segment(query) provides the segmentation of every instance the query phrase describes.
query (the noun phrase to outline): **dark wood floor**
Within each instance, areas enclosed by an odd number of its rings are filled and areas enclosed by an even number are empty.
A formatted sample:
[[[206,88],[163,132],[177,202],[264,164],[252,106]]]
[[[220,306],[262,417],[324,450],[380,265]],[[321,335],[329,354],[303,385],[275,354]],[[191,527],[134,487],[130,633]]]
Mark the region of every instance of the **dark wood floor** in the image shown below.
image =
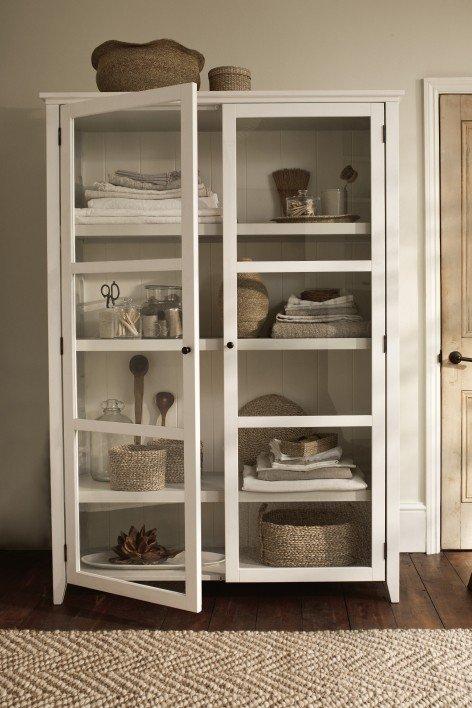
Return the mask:
[[[71,586],[67,590],[64,605],[52,606],[50,587],[50,557],[48,552],[0,552],[0,628],[65,629],[138,629],[249,630],[290,630],[399,628],[472,628],[472,593],[466,589],[472,569],[472,552],[446,552],[439,555],[403,554],[401,560],[401,602],[390,606],[383,584],[298,584],[228,585],[218,582],[204,584],[203,612],[198,615]]]

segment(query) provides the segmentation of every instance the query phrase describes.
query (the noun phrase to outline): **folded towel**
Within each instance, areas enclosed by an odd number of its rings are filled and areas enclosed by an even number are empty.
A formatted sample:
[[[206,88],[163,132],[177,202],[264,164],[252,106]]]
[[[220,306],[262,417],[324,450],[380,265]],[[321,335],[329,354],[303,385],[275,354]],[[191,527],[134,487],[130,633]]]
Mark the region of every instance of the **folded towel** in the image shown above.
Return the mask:
[[[181,171],[179,170],[157,173],[143,173],[127,170],[116,170],[113,176],[125,177],[138,182],[151,183],[158,185],[160,189],[172,188],[173,184],[179,183],[180,187],[181,175]]]
[[[163,199],[182,198],[181,189],[163,190],[145,190],[115,185],[108,182],[94,182],[92,189],[85,189],[85,196],[86,200],[94,198],[118,197],[122,197],[140,199]],[[205,185],[200,184],[198,188],[198,197],[211,196],[213,193]]]
[[[149,208],[145,209],[111,209],[91,208],[75,209],[83,216],[91,216],[107,218],[108,216],[129,217],[151,216],[174,217],[181,217],[181,209],[171,209],[165,210]],[[205,208],[198,211],[200,216],[204,217],[215,216],[221,216],[221,209],[215,209]]]
[[[275,438],[269,443],[269,447],[275,462],[307,462],[305,463],[324,461],[330,461],[332,462],[339,461],[342,456],[343,451],[341,446],[336,446],[328,450],[303,458],[294,458],[281,452],[281,440]]]
[[[287,310],[293,307],[301,307],[314,311],[340,307],[347,307],[349,306],[356,307],[354,300],[354,296],[351,294],[341,296],[322,301],[303,300],[292,294],[289,297],[287,301],[286,310]]]
[[[344,314],[322,315],[315,316],[293,315],[286,315],[279,313],[276,316],[276,322],[299,323],[303,324],[318,323],[343,322],[357,322],[362,321],[362,317],[357,314]]]
[[[131,173],[136,176],[131,176],[127,174],[122,174],[118,171],[108,176],[108,181],[113,184],[119,186],[130,187],[142,190],[172,190],[181,188],[181,184],[180,173],[178,178],[163,177],[162,179],[149,180],[141,179],[146,175],[137,176],[138,173]]]
[[[322,479],[350,479],[354,476],[350,467],[338,465],[300,472],[293,470],[274,469],[257,471],[257,479],[274,482],[279,481],[296,481]]]
[[[351,468],[355,468],[356,466],[350,458],[343,458],[340,460],[326,460],[314,462],[295,462],[291,461],[283,462],[276,462],[271,455],[267,456],[264,452],[258,455],[256,463],[257,472],[273,469],[297,471],[298,472],[305,472],[336,466],[338,465]]]
[[[88,210],[76,209],[75,216],[75,224],[100,224],[104,225],[111,224],[157,224],[164,223],[168,224],[175,223],[181,223],[181,216],[157,216],[159,215],[145,216],[141,215],[137,216],[108,216],[82,215],[80,212]],[[199,216],[198,223],[221,223],[223,217],[219,216]]]
[[[366,489],[367,485],[361,472],[357,471],[351,479],[313,479],[278,481],[268,481],[257,478],[255,468],[251,466],[245,465],[243,472],[243,481],[242,490],[252,492],[270,492],[268,493],[323,491],[329,492],[334,491],[354,491]]]
[[[114,198],[91,198],[87,200],[87,207],[99,209],[128,209],[138,211],[154,211],[165,212],[172,209],[181,210],[182,201],[181,198],[163,199],[156,200],[128,198],[118,196]],[[215,193],[208,197],[202,197],[198,199],[198,210],[211,209],[219,209],[218,197]]]
[[[274,323],[270,337],[283,339],[296,338],[357,338],[370,337],[370,322],[363,321],[347,321],[327,322],[315,323],[311,322],[305,323],[299,323],[278,321]]]

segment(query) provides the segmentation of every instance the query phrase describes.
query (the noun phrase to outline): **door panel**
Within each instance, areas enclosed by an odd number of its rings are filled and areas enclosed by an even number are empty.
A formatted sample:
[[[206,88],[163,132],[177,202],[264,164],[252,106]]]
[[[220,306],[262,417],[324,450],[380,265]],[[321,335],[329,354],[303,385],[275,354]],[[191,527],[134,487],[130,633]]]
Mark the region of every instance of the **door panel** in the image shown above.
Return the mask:
[[[198,283],[197,138],[196,85],[189,84],[135,93],[102,97],[61,107],[61,177],[62,203],[61,222],[64,356],[63,361],[67,564],[67,578],[70,583],[188,610],[201,611],[200,430]],[[107,155],[109,168],[139,170],[140,166],[127,161],[127,147],[142,118],[157,134],[180,130],[181,204],[181,221],[173,225],[174,245],[156,243],[151,253],[129,239],[127,243],[114,239],[114,225],[104,219],[105,234],[94,247],[84,245],[75,234],[75,206],[83,206],[85,187],[82,177],[87,171],[81,160],[93,160],[93,154],[83,155],[80,138],[91,130],[100,149],[100,131],[116,131],[114,154]],[[123,296],[139,299],[146,283],[182,286],[182,338],[139,340],[142,346],[126,348],[126,340],[100,338],[100,316],[104,307],[100,294],[101,284],[119,281]],[[137,438],[182,441],[184,483],[177,488],[146,492],[112,491],[108,482],[97,479],[97,467],[111,438],[127,443]],[[185,550],[185,566],[175,570],[157,566],[126,570],[92,567],[83,560],[98,552],[111,557],[118,533],[145,523],[147,529],[157,527],[165,515],[167,527],[174,517],[175,533],[161,542],[177,551]],[[158,425],[152,407],[145,410],[143,423],[98,421],[97,397],[115,398],[111,390],[122,389],[126,415],[134,420],[133,383],[128,360],[137,353],[148,355],[150,370],[144,379],[147,397],[157,370],[161,388],[175,393],[175,421],[172,413],[167,427]],[[142,584],[148,581],[162,585],[167,580],[182,580],[183,592]],[[95,352],[86,359],[82,352]]]
[[[449,353],[459,351],[463,357],[472,357],[472,248],[472,96],[442,95],[440,99],[441,218],[441,288],[442,310],[442,464],[441,543],[443,548],[472,549],[472,477],[471,458],[472,371],[471,364],[464,361],[454,365],[449,359]]]

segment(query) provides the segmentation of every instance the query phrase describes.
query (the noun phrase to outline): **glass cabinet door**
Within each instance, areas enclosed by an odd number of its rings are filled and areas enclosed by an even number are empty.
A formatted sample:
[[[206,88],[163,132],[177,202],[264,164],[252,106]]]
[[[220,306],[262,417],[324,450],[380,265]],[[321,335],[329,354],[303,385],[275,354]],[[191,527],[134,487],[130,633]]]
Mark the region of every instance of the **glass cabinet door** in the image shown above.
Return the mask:
[[[61,212],[63,367],[67,579],[70,583],[196,612],[201,610],[201,575],[198,260],[197,96],[195,83],[139,92],[101,97],[61,106]]]
[[[226,578],[232,582],[385,580],[384,542],[385,538],[385,252],[384,103],[309,103],[225,105],[223,109],[223,215]]]

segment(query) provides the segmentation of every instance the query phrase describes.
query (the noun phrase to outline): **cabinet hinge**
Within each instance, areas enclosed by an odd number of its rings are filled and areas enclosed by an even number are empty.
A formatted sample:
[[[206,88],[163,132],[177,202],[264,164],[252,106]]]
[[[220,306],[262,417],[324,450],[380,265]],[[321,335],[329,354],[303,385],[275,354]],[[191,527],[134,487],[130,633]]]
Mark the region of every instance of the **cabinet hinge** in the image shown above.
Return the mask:
[[[439,354],[438,352],[437,360],[440,365],[442,365],[442,350],[440,350]]]
[[[383,337],[383,351],[386,355],[387,351],[387,337],[386,333]]]
[[[64,561],[67,562],[67,546],[68,545],[64,544]]]
[[[385,143],[386,143],[386,124],[382,125],[382,142]]]
[[[61,146],[61,127],[58,127],[58,145]]]
[[[387,544],[386,541],[383,545],[384,551],[384,560],[388,559],[387,558]]]
[[[60,338],[60,355],[63,356],[64,350],[64,341],[62,335]]]

